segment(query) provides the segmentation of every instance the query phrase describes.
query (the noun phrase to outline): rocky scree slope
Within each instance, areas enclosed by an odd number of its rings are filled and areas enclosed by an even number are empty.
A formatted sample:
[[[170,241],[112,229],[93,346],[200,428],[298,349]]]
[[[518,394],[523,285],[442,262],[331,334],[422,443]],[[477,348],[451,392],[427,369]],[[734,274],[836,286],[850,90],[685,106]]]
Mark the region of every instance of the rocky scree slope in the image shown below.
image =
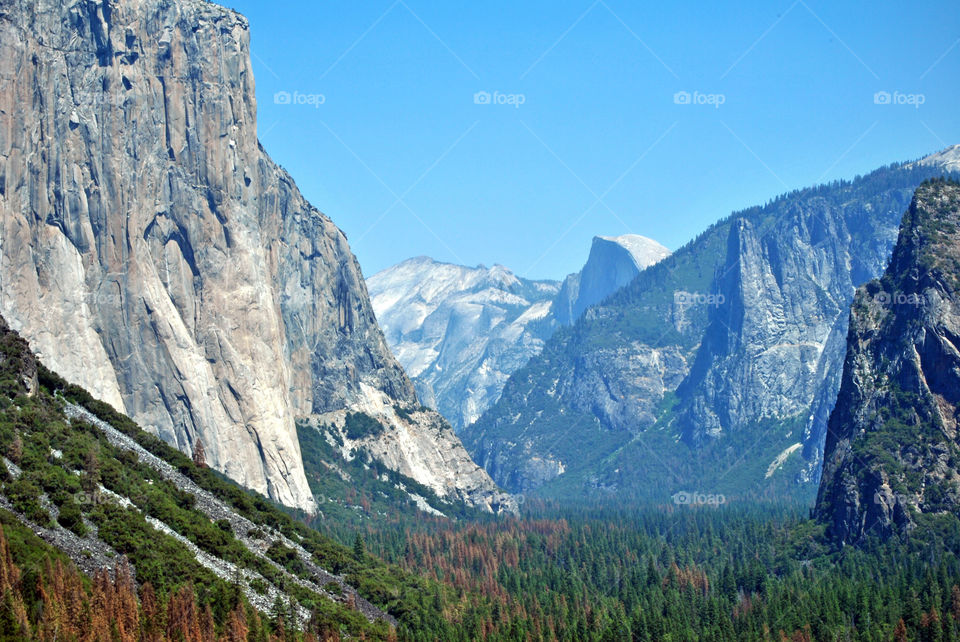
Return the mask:
[[[667,501],[677,491],[754,494],[811,493],[818,477],[827,420],[839,387],[849,307],[856,286],[882,273],[895,241],[900,218],[915,188],[925,179],[945,172],[942,161],[891,166],[852,180],[796,191],[721,221],[669,257],[647,269],[620,291],[591,309],[571,328],[559,330],[530,362],[511,376],[498,403],[461,435],[471,453],[500,484],[513,491],[527,491],[549,484],[542,492],[570,497],[605,490]]]
[[[904,218],[890,264],[881,278],[860,288],[853,303],[842,382],[837,402],[829,420],[823,474],[815,514],[827,524],[829,533],[840,543],[859,543],[871,535],[883,538],[910,531],[938,514],[960,513],[960,442],[957,431],[957,412],[960,407],[960,183],[940,180],[924,183],[917,191]]]
[[[209,463],[244,485],[293,507],[316,510],[303,471],[294,418],[337,411],[388,399],[391,406],[419,408],[412,383],[389,352],[370,305],[361,272],[340,229],[302,198],[290,176],[275,164],[258,144],[248,22],[236,13],[202,0],[52,1],[0,0],[0,310],[53,368],[187,453],[202,439]],[[462,480],[449,475],[431,437],[419,434],[416,422],[404,426],[410,446],[398,459],[416,451],[440,473],[418,480],[486,506],[498,491],[482,471]],[[469,457],[451,432],[442,444],[461,467],[469,467]]]

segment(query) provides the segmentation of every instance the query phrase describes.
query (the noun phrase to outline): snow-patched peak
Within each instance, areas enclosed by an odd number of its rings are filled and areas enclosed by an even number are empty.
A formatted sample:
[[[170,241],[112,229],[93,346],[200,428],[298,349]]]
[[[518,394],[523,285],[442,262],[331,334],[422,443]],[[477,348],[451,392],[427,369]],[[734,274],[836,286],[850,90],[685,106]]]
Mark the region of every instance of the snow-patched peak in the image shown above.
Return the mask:
[[[375,274],[366,281],[372,296],[392,290],[405,292],[406,296],[415,293],[417,297],[429,302],[444,297],[450,293],[490,286],[506,290],[510,290],[521,286],[521,280],[506,267],[496,264],[489,268],[482,265],[475,267],[469,267],[437,261],[429,257],[421,256],[406,260]],[[384,306],[375,304],[375,309],[378,314]]]
[[[417,257],[388,268],[367,279],[367,285],[375,313],[391,344],[413,329],[419,327],[427,317],[442,305],[456,301],[464,303],[487,304],[493,303],[512,306],[529,306],[525,285],[547,285],[544,296],[557,291],[557,284],[550,282],[531,282],[519,279],[508,269],[498,264],[490,268],[482,266],[472,268],[433,260],[428,257]]]
[[[552,281],[531,281],[519,278],[503,265],[468,267],[435,261],[426,257],[416,257],[377,273],[367,280],[368,291],[379,323],[394,354],[414,380],[421,401],[438,409],[458,428],[470,423],[497,398],[507,377],[543,345],[539,335],[527,333],[527,325],[545,319],[560,285]]]
[[[949,171],[960,171],[960,144],[955,144],[935,153],[928,155],[917,162],[922,165],[938,165]]]
[[[639,270],[643,269],[658,262],[671,254],[670,250],[658,242],[645,236],[634,234],[627,234],[619,236],[599,236],[594,239],[611,242],[621,246],[631,254]]]

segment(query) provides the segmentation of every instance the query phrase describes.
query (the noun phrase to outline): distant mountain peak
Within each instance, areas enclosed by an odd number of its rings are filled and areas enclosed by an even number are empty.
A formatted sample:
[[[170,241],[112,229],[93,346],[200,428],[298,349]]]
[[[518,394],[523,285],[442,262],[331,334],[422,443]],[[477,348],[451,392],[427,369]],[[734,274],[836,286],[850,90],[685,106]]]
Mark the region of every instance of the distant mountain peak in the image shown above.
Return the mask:
[[[650,266],[671,254],[669,250],[658,242],[637,234],[594,237],[589,259],[581,272],[568,276],[562,285],[554,281],[523,279],[501,264],[470,267],[440,262],[424,256],[407,259],[368,278],[367,285],[376,315],[394,354],[412,377],[422,403],[440,410],[458,429],[469,425],[497,400],[508,377],[536,354],[557,327],[574,322],[587,307],[606,298]]]
[[[636,234],[625,234],[618,236],[594,236],[594,242],[603,241],[614,243],[624,248],[631,254],[639,271],[658,262],[671,254],[670,250],[655,240]]]
[[[588,308],[600,302],[631,281],[641,272],[671,254],[670,250],[654,240],[633,233],[619,236],[594,236],[588,259],[582,270],[566,277],[554,307],[554,314],[559,324],[568,325],[574,323]]]

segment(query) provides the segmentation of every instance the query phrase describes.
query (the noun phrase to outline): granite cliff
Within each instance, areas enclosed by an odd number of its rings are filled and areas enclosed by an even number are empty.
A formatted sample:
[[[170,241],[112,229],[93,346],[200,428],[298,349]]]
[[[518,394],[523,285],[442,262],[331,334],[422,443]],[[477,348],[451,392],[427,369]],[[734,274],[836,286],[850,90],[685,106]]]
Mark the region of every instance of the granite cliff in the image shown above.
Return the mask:
[[[960,398],[960,183],[939,180],[925,183],[916,192],[902,223],[891,261],[882,277],[858,289],[851,313],[846,356],[839,395],[827,431],[824,468],[816,509],[817,518],[826,523],[830,533],[839,543],[858,543],[870,535],[883,538],[915,529],[920,521],[940,513],[956,514],[960,508],[960,443],[957,432],[957,414]]]
[[[288,505],[312,511],[315,506],[304,476],[294,419],[377,404],[418,409],[413,384],[390,353],[375,319],[361,272],[342,231],[301,196],[290,176],[273,162],[258,143],[254,83],[249,56],[249,25],[240,14],[201,0],[79,0],[75,2],[1,0],[0,17],[0,313],[27,338],[46,363],[187,453],[202,438],[209,463],[243,484]],[[428,462],[421,482],[487,506],[498,491],[482,472],[459,479],[447,474],[445,457],[468,469],[473,463],[449,428],[441,459],[434,434],[413,421],[387,427],[405,434],[406,454]]]
[[[568,275],[564,280],[552,307],[552,314],[559,325],[571,325],[591,306],[601,302],[620,288],[628,284],[643,270],[668,256],[671,251],[654,240],[636,234],[627,234],[615,237],[601,236],[594,237],[588,259],[581,271]]]

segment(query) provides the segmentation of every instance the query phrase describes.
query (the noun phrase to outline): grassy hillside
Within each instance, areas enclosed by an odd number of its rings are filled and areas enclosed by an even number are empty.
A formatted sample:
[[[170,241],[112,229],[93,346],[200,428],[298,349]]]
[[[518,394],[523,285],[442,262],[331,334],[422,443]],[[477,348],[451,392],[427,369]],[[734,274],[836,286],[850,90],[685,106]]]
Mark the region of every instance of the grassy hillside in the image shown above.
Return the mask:
[[[89,574],[116,567],[120,558],[128,559],[140,588],[149,585],[161,603],[173,598],[185,587],[193,587],[199,612],[209,607],[219,631],[240,603],[250,613],[260,610],[267,617],[267,630],[285,619],[287,630],[311,628],[374,639],[393,637],[393,622],[401,638],[417,639],[421,630],[445,631],[451,626],[443,610],[448,590],[368,555],[361,547],[348,547],[318,533],[262,497],[241,488],[145,432],[129,419],[37,363],[26,343],[0,322],[0,452],[6,455],[0,497],[16,563],[35,569],[42,559],[66,559]],[[43,538],[21,536],[28,530]]]

